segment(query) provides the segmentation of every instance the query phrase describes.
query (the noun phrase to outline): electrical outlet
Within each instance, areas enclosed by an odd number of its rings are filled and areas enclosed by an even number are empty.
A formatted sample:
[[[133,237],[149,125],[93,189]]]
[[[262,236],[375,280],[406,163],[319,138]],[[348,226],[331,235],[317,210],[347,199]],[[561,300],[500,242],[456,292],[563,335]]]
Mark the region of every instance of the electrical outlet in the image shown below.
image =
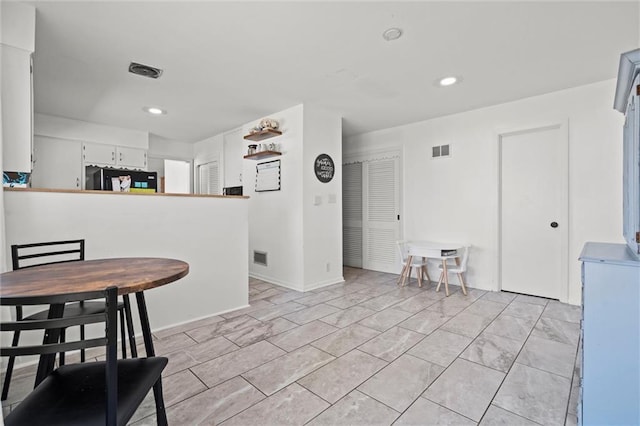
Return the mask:
[[[327,262],[326,265],[326,272],[330,272],[330,262]]]

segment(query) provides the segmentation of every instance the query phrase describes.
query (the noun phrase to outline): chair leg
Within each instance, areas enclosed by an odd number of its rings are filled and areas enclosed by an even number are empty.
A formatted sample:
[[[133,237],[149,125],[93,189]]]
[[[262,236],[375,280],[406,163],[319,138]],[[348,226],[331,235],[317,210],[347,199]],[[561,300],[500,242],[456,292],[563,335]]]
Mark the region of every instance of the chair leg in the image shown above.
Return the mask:
[[[421,289],[422,285],[423,269],[423,268],[424,267],[421,266],[417,267],[417,273],[418,285]]]
[[[407,265],[406,262],[403,266],[400,276],[396,284],[396,285],[400,285],[400,284],[404,277],[404,275],[406,272]]]
[[[80,325],[80,340],[83,341],[85,340],[85,327],[84,325]],[[80,352],[81,363],[84,363],[86,359],[85,349],[83,347]]]
[[[464,278],[462,274],[463,273],[458,273],[458,278],[461,285],[462,290],[464,295],[467,295],[466,287],[464,282]]]
[[[436,288],[436,292],[439,292],[441,285],[443,281],[444,275],[442,271],[439,278],[438,284]]]
[[[137,350],[134,331],[133,327],[133,323],[131,311],[131,307],[129,295],[124,295],[123,300],[125,309],[125,313],[127,325],[127,329],[129,338],[129,344],[131,352],[131,358],[137,358]]]
[[[60,332],[60,342],[63,343],[66,341],[66,329],[61,329]],[[60,352],[59,357],[59,365],[62,366],[65,364],[65,354],[64,352]]]
[[[125,322],[124,310],[125,309],[119,310],[121,339],[122,355],[123,360],[124,358],[125,360],[127,355],[126,346]]]
[[[153,389],[156,408],[156,421],[158,426],[168,426],[168,422],[167,420],[163,397],[162,388],[161,378],[158,378],[157,382],[154,384]]]
[[[10,356],[6,369],[1,398],[2,401],[6,400],[7,398],[15,360],[15,356]],[[14,334],[11,346],[14,347],[18,345],[20,335],[20,331],[15,331]]]

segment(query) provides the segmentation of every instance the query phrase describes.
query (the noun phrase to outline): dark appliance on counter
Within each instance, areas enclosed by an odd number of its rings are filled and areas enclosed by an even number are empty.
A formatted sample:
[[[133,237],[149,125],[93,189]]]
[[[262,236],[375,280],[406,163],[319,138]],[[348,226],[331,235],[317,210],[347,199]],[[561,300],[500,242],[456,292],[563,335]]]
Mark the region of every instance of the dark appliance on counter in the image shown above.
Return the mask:
[[[243,194],[243,186],[236,186],[232,187],[224,187],[223,190],[223,195],[237,195],[242,196]]]
[[[121,192],[132,192],[153,193],[157,192],[157,172],[138,171],[107,168],[101,168],[93,173],[93,178],[90,182],[94,186],[88,189]]]

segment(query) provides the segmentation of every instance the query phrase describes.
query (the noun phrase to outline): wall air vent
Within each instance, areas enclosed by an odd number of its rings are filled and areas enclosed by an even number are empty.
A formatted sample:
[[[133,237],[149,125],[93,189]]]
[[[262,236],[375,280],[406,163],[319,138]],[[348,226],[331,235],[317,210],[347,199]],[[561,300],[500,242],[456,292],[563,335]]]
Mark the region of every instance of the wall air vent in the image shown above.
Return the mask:
[[[155,79],[159,78],[163,74],[163,70],[153,67],[133,62],[131,62],[129,66],[129,72],[142,76]]]
[[[265,252],[255,251],[254,249],[253,256],[253,260],[254,264],[258,264],[260,265],[267,266],[267,253]]]
[[[450,157],[450,146],[451,145],[447,144],[445,145],[437,146],[433,146],[432,149],[432,158]]]

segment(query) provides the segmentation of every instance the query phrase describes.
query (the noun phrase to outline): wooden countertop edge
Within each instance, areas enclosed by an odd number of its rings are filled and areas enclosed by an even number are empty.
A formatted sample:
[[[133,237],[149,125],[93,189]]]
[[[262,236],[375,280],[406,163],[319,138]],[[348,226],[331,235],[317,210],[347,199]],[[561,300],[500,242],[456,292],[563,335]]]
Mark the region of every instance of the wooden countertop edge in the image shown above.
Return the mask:
[[[37,188],[26,188],[4,187],[4,191],[27,192],[65,193],[74,194],[88,194],[111,195],[138,196],[156,196],[179,197],[211,198],[238,199],[248,199],[248,196],[220,195],[187,194],[167,193],[147,193],[125,192],[102,191],[90,190],[69,190],[59,189]]]

